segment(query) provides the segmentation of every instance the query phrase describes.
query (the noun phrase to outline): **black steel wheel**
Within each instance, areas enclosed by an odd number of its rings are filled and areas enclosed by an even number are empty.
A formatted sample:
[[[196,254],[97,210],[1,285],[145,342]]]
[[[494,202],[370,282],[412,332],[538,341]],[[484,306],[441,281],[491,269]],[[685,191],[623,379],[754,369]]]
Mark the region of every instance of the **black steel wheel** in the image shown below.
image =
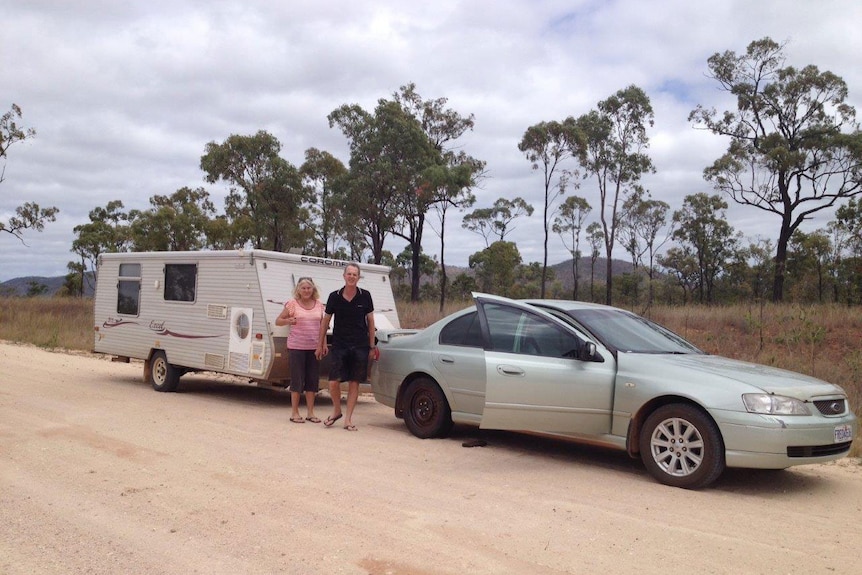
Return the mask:
[[[453,424],[450,407],[442,391],[435,381],[426,377],[422,377],[411,382],[405,391],[404,402],[405,400],[404,419],[409,430],[417,437],[423,438],[445,437],[451,429]]]

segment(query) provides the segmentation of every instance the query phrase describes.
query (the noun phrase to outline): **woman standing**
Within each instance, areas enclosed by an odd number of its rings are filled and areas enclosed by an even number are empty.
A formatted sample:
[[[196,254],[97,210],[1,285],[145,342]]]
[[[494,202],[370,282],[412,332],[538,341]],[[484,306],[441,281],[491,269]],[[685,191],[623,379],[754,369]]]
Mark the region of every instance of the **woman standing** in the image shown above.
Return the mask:
[[[283,310],[274,323],[279,326],[290,325],[290,331],[287,339],[292,413],[290,421],[296,423],[312,422],[318,424],[321,420],[314,415],[314,401],[319,388],[319,361],[315,355],[318,344],[318,337],[323,310],[323,306],[319,299],[318,288],[310,277],[300,277],[297,283],[291,300],[286,303]],[[299,413],[300,395],[303,391],[306,397],[307,416],[304,420]]]

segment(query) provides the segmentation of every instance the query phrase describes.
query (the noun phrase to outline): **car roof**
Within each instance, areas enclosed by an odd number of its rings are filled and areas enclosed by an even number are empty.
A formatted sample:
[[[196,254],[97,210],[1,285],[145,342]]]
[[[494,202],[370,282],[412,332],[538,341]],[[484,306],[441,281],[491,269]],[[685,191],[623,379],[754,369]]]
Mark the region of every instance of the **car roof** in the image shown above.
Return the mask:
[[[538,306],[549,307],[563,311],[567,311],[589,309],[600,309],[620,311],[620,309],[615,307],[602,304],[571,300],[549,299],[527,299],[518,301],[525,303]]]
[[[501,302],[507,302],[516,303],[538,307],[550,308],[565,312],[590,309],[599,310],[605,310],[626,313],[630,313],[620,308],[609,306],[603,304],[571,300],[555,299],[519,299],[517,300],[486,293],[473,292],[473,297],[475,298]]]

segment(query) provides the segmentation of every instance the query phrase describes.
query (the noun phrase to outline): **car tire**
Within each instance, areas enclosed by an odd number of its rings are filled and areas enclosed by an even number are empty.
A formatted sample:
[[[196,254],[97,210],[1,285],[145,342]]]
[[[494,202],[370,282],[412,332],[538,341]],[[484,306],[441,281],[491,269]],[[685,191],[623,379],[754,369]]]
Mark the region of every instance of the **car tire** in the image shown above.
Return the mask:
[[[404,402],[404,416],[405,424],[413,435],[422,439],[440,437],[445,437],[451,429],[453,424],[450,407],[444,394],[436,382],[429,378],[424,377],[415,380],[409,384],[405,391]]]
[[[168,363],[165,351],[159,350],[154,352],[151,359],[150,374],[150,381],[154,390],[161,392],[171,392],[176,391],[181,373],[177,368]]]
[[[640,452],[642,461],[650,474],[663,484],[688,489],[696,489],[704,487],[715,481],[725,469],[725,457],[723,440],[717,426],[709,416],[696,407],[686,404],[668,404],[657,409],[646,420],[640,434]]]

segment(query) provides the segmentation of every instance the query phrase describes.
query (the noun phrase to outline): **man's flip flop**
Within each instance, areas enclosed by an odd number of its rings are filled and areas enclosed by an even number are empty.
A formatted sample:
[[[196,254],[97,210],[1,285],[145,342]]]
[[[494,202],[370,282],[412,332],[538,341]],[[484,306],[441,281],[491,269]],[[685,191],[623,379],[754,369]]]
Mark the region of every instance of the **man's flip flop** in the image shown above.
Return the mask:
[[[328,416],[324,422],[324,426],[329,427],[331,427],[334,423],[340,419],[341,419],[343,414],[338,414],[336,417]]]
[[[291,422],[296,423],[304,423],[305,421],[303,418],[299,417],[300,418],[295,418],[291,417],[290,420]]]
[[[307,416],[306,421],[313,423],[319,423],[322,421],[318,418],[313,416],[312,417],[308,417]]]
[[[344,426],[344,429],[350,431],[357,431],[358,428],[354,425],[352,424],[350,425]]]

